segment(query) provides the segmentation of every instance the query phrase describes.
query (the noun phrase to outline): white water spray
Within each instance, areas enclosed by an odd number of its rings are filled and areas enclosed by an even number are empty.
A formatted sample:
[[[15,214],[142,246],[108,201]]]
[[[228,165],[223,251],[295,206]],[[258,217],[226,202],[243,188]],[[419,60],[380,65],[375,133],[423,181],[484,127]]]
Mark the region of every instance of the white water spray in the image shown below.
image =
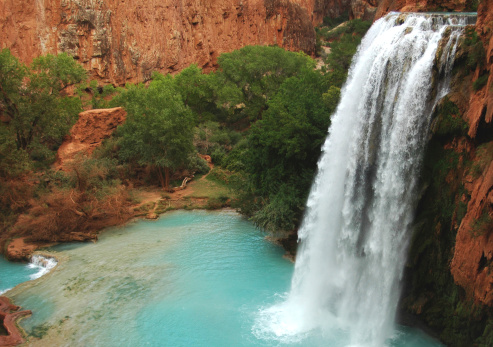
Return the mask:
[[[421,163],[430,127],[432,112],[437,101],[447,93],[458,38],[471,16],[392,13],[376,22],[365,36],[355,57],[338,107],[334,116],[318,167],[318,173],[309,196],[305,217],[299,232],[300,244],[290,293],[284,303],[261,311],[253,331],[260,337],[269,337],[286,342],[302,339],[316,329],[326,337],[330,346],[383,346],[393,333],[395,313],[400,293],[400,283],[406,258]]]
[[[48,273],[57,265],[57,262],[55,258],[49,257],[45,257],[41,255],[33,255],[31,258],[30,262],[28,265],[29,268],[35,269],[38,271],[30,276],[30,280],[33,280],[39,278]]]

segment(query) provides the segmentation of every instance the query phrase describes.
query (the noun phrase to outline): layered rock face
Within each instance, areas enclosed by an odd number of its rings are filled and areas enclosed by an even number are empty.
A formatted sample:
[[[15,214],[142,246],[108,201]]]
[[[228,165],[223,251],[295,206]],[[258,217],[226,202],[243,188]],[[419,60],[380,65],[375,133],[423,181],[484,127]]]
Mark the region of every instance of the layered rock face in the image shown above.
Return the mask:
[[[477,301],[493,307],[493,162],[489,154],[485,158],[476,158],[477,161],[486,160],[488,162],[481,163],[484,168],[475,180],[470,176],[466,178],[465,187],[471,195],[466,214],[461,223],[457,235],[454,255],[451,265],[451,269],[455,282],[465,289]],[[486,55],[486,65],[477,68],[473,80],[477,80],[481,76],[489,75],[488,80],[483,87],[471,94],[467,111],[464,116],[469,124],[469,136],[484,147],[493,140],[493,0],[483,0],[478,9],[478,18],[476,30],[482,40]],[[493,146],[488,146],[487,151],[493,151]]]
[[[126,82],[139,82],[149,79],[152,71],[169,72],[178,71],[194,63],[205,69],[212,68],[219,54],[248,45],[268,45],[275,44],[288,49],[313,53],[315,48],[315,34],[312,21],[320,21],[327,10],[326,0],[212,0],[208,1],[188,0],[0,0],[0,48],[8,48],[25,63],[42,54],[65,52],[74,57],[95,77],[103,82],[122,85]],[[348,0],[329,0],[338,4]]]

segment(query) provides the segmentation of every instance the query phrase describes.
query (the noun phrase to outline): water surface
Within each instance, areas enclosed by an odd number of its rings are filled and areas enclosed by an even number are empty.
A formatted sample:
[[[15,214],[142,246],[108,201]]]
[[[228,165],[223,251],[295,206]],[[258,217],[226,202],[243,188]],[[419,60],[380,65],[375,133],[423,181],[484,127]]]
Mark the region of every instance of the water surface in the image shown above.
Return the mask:
[[[294,265],[282,257],[284,250],[265,240],[264,235],[234,212],[178,211],[162,216],[158,221],[141,221],[105,232],[97,243],[58,246],[52,249],[63,259],[52,273],[34,282],[24,284],[10,292],[16,303],[34,312],[32,317],[22,321],[22,325],[30,334],[43,338],[38,341],[31,337],[30,345],[85,346],[325,346],[330,338],[319,332],[290,341],[281,341],[275,336],[264,336],[258,327],[259,315],[262,309],[282,300],[283,295],[288,291]],[[405,329],[396,333],[396,342],[391,346],[438,346],[427,337],[413,330]]]

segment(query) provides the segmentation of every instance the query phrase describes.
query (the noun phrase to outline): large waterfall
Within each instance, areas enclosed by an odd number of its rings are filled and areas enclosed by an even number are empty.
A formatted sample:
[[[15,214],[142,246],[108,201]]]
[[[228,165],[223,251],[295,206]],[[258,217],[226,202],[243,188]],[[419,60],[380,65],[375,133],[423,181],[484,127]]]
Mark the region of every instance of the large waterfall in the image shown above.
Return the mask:
[[[416,202],[420,168],[435,105],[447,92],[456,46],[465,24],[470,20],[471,16],[424,14],[406,14],[392,13],[374,23],[363,40],[355,57],[338,107],[334,115],[318,166],[318,173],[307,202],[307,210],[299,233],[300,243],[291,290],[284,303],[262,310],[256,329],[269,330],[280,339],[301,338],[316,330],[326,337],[327,346],[384,346],[393,335],[395,314],[400,293],[400,287]]]

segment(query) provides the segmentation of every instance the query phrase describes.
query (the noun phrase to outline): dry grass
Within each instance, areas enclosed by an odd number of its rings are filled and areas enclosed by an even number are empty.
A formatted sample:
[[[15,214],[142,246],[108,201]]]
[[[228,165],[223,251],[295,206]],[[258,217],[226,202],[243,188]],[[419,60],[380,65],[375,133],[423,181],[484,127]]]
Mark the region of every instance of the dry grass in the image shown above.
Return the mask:
[[[65,241],[81,241],[97,238],[98,231],[109,226],[120,224],[132,217],[129,208],[128,192],[121,186],[113,193],[101,199],[73,190],[55,190],[37,200],[30,200],[31,207],[26,214],[21,215],[12,231],[15,235],[29,236],[30,241],[44,241],[48,242]]]

